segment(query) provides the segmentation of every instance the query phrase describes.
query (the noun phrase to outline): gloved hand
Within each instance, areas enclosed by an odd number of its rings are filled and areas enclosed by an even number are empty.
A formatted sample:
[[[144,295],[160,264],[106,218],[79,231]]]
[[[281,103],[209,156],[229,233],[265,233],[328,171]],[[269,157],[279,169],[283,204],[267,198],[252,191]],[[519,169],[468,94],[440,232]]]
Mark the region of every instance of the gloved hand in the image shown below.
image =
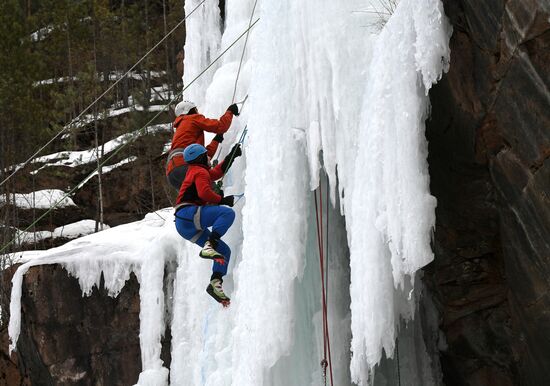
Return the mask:
[[[240,144],[235,144],[231,150],[226,156],[224,159],[223,163],[221,165],[222,170],[224,174],[227,172],[236,158],[242,155],[242,150],[240,146]]]
[[[215,181],[212,185],[212,188],[216,194],[217,194],[223,197],[224,195],[222,182],[221,180],[216,182]]]
[[[229,111],[235,116],[239,116],[239,110],[237,104],[232,104],[226,109]]]
[[[226,157],[228,157],[234,159],[242,155],[242,151],[241,147],[239,143],[236,143]]]
[[[232,207],[233,207],[234,203],[234,197],[233,195],[229,195],[229,196],[222,197],[221,201],[220,201],[219,205],[226,205]]]
[[[222,143],[224,139],[224,138],[223,134],[218,134],[214,137],[213,141],[214,140],[219,143]]]

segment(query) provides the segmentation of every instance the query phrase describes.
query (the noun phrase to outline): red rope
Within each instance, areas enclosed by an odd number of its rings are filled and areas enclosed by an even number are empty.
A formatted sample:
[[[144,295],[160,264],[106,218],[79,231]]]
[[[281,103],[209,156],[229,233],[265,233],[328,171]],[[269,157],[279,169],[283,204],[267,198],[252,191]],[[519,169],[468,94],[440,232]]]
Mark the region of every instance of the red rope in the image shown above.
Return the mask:
[[[316,215],[317,235],[319,250],[320,273],[322,286],[322,299],[323,321],[323,351],[324,355],[321,364],[323,371],[323,375],[326,383],[326,368],[328,363],[330,376],[331,385],[334,385],[333,379],[330,344],[330,338],[328,324],[325,279],[324,254],[323,244],[323,230],[322,232],[323,216],[322,187],[319,190],[319,194],[320,206],[318,203],[317,196],[314,191]],[[327,359],[327,351],[328,353],[328,362]]]

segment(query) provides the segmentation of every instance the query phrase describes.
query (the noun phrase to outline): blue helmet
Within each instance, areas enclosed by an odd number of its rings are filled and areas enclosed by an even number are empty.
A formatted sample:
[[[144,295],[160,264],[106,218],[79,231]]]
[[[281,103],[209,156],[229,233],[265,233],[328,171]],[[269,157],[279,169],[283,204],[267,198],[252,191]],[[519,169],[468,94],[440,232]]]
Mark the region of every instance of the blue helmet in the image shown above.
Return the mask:
[[[185,162],[189,163],[196,159],[201,155],[207,153],[207,151],[205,147],[199,144],[191,144],[185,148],[184,153],[183,152]]]

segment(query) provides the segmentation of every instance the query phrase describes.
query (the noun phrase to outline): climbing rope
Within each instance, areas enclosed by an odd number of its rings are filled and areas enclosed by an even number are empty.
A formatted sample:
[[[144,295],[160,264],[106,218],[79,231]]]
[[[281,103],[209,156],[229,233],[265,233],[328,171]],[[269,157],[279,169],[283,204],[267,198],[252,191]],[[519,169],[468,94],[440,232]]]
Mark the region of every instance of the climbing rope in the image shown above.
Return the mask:
[[[330,376],[331,386],[334,386],[333,377],[330,343],[330,338],[328,322],[328,318],[325,279],[325,262],[323,246],[324,246],[323,237],[323,203],[322,188],[320,185],[319,192],[319,203],[318,201],[316,192],[314,192],[315,206],[316,216],[317,236],[319,251],[320,275],[321,280],[322,298],[323,330],[323,358],[321,362],[321,366],[323,374],[323,381],[326,386],[327,375],[326,372],[328,367]]]
[[[234,86],[234,90],[232,98],[232,102],[233,104],[235,99],[237,88],[237,86],[243,61],[246,49],[249,36],[248,32],[245,39],[243,50],[242,51],[238,69],[236,77]],[[255,1],[249,20],[249,26],[250,28],[252,22],[257,3],[257,0],[255,0]]]
[[[26,228],[23,232],[26,232],[57,207],[64,200],[77,190],[101,168],[124,148],[135,141],[150,124],[156,119],[176,100],[182,95],[185,90],[189,87],[211,67],[228,51],[252,28],[253,28],[260,19],[258,18],[221,53],[206,67],[186,86],[166,104],[164,105],[162,109],[138,130],[136,131],[134,136],[108,156],[105,160],[100,163],[98,167],[78,184],[57,201],[43,214]],[[17,238],[15,237],[0,248],[0,255],[4,252],[6,248],[13,244]]]
[[[180,26],[184,23],[186,19],[192,15],[206,0],[203,0],[170,31],[146,53],[125,73],[90,104],[83,110],[71,122],[55,135],[45,144],[40,148],[23,163],[16,167],[14,171],[3,180],[0,184],[1,186],[20,170],[22,169],[55,140],[60,136],[71,128],[74,123],[78,122],[80,118],[119,83],[132,71],[154,50],[162,43]]]
[[[233,94],[232,99],[232,103],[234,103],[236,95],[238,82],[246,49],[249,36],[249,32],[248,32],[246,36],[245,41],[241,55],[238,68],[237,74],[235,80]],[[253,7],[249,20],[249,31],[251,26],[257,3],[257,0],[256,0]],[[248,93],[242,102],[237,102],[237,104],[242,104],[239,110],[239,114],[242,113],[243,108],[245,103],[248,98]],[[215,161],[218,161],[218,158],[222,151],[223,145],[220,145],[219,149],[217,149],[217,155],[214,156]],[[223,177],[222,179],[222,185],[223,183]]]
[[[251,14],[249,20],[249,28],[245,40],[244,44],[239,63],[238,69],[235,80],[233,93],[232,100],[232,104],[235,103],[235,99],[236,95],[238,82],[246,49],[249,36],[249,33],[251,26],[257,3],[257,0],[255,0]],[[224,145],[220,145],[215,154],[214,157],[215,162],[217,162],[222,150],[223,146]],[[237,102],[237,104],[242,104],[239,110],[239,114],[242,113],[243,108],[245,103],[248,98],[248,93],[242,102]],[[221,183],[223,186],[223,177]]]
[[[329,287],[329,261],[328,263],[329,257],[329,225],[330,223],[329,218],[329,214],[330,194],[329,196],[330,189],[328,177],[327,176],[326,192],[327,196],[326,201],[326,243],[327,265],[325,275],[325,281],[326,291],[325,289],[327,299],[328,299]],[[328,313],[328,302],[327,304],[327,315]]]

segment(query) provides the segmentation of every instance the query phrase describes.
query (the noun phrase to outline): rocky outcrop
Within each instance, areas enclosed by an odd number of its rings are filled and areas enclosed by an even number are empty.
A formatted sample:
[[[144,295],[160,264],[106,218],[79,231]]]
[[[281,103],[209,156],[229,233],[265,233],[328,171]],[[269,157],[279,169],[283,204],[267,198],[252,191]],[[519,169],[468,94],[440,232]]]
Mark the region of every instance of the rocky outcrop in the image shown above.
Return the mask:
[[[489,2],[447,0],[443,2],[454,29],[451,45],[451,70],[431,92],[432,117],[427,126],[431,188],[438,201],[434,247],[437,258],[427,271],[426,278],[438,303],[442,317],[441,328],[447,337],[447,350],[441,354],[446,385],[550,385],[550,311],[550,81],[550,3],[543,0],[500,0]]]
[[[113,385],[128,386],[136,383],[141,369],[139,334],[139,285],[133,274],[117,298],[110,298],[104,288],[94,289],[91,295],[83,298],[77,279],[70,277],[60,265],[46,265],[31,268],[24,277],[22,296],[22,326],[16,352],[9,355],[5,327],[2,333],[2,343],[0,357],[0,380],[8,380],[6,385]],[[10,280],[15,268],[3,272],[3,288],[10,288]],[[4,294],[3,305],[9,304],[9,291]]]

